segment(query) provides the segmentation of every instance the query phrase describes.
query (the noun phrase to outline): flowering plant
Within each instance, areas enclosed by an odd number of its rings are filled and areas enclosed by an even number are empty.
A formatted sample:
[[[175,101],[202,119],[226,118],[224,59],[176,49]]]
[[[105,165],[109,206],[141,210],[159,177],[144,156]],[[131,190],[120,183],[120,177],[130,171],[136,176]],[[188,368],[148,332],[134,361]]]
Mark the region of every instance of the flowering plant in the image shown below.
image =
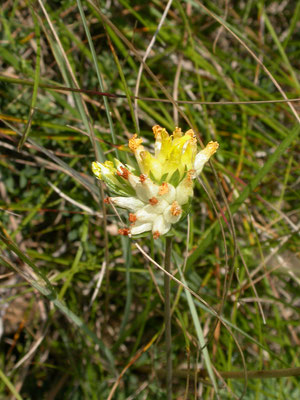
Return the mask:
[[[145,150],[141,140],[135,133],[129,141],[129,148],[134,154],[140,170],[141,174],[137,174],[135,169],[131,166],[120,162],[119,160],[107,161],[103,163],[93,162],[92,169],[96,177],[104,181],[112,192],[117,193],[118,197],[110,197],[104,200],[122,208],[129,210],[129,216],[130,228],[120,229],[119,233],[125,235],[137,235],[151,230],[154,238],[164,235],[170,230],[172,225],[178,222],[186,212],[193,194],[193,181],[201,172],[205,164],[217,150],[220,144],[210,141],[205,148],[197,153],[197,141],[193,130],[189,130],[183,134],[180,128],[176,128],[171,136],[165,129],[157,125],[152,128],[155,136],[154,155]]]

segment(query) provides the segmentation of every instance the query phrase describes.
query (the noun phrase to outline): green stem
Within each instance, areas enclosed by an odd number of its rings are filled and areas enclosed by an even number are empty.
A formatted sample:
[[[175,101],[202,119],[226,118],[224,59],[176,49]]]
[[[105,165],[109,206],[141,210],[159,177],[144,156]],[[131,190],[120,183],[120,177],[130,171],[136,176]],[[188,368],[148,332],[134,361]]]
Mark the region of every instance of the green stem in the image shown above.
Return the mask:
[[[170,298],[170,278],[166,273],[164,276],[164,284],[165,306],[165,333],[166,355],[166,382],[167,400],[172,400],[172,366],[171,337],[171,321]],[[172,237],[166,237],[165,254],[165,270],[170,273],[171,258],[172,246]]]

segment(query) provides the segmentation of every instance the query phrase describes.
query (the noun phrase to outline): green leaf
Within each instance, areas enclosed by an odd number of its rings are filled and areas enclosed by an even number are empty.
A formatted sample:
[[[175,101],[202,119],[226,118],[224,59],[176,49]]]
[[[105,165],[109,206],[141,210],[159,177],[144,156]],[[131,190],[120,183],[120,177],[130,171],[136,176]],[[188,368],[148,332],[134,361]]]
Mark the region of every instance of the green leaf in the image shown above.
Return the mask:
[[[159,182],[160,185],[166,181],[169,173],[164,173],[166,174],[163,174]]]
[[[176,170],[172,175],[170,179],[167,181],[175,187],[179,184],[181,176],[180,177],[180,173],[178,169],[176,169]]]

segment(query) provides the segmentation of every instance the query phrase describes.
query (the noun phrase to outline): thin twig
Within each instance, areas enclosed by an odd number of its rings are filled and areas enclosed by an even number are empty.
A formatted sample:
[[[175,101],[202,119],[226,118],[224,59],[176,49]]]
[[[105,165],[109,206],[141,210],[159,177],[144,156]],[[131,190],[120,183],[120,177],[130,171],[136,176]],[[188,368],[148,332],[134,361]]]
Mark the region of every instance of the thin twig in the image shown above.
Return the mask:
[[[49,181],[48,180],[48,185],[57,193],[58,193],[60,197],[65,199],[67,201],[91,215],[95,215],[100,218],[102,219],[103,217],[100,212],[95,211],[89,207],[73,199],[69,196],[67,195],[63,192],[56,186]]]
[[[140,96],[129,96],[133,100],[138,100],[155,102],[170,103],[179,105],[180,104],[188,104],[211,105],[216,105],[225,106],[223,105],[260,104],[285,103],[300,102],[300,98],[291,98],[267,100],[255,100],[233,101],[211,101],[189,100],[172,100],[164,98],[156,98]],[[57,91],[58,93],[62,92],[72,92],[86,94],[92,96],[105,96],[111,98],[122,98],[127,99],[127,94],[116,94],[107,92],[103,92],[96,90],[91,89],[73,88],[66,86],[51,85],[39,83],[39,87],[42,88]],[[1,74],[0,75],[0,81],[5,81],[14,84],[21,84],[31,86],[33,86],[33,81],[14,78]],[[88,98],[84,98],[84,100],[88,101]]]

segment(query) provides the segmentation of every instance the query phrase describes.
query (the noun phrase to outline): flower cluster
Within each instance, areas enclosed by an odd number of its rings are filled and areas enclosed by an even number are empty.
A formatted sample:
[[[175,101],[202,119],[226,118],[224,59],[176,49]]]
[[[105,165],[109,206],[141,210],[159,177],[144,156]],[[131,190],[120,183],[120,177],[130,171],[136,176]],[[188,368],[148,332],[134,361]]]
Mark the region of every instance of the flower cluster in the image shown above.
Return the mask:
[[[104,163],[93,162],[92,169],[96,177],[104,181],[112,191],[120,196],[107,198],[106,201],[129,211],[130,228],[120,229],[119,233],[126,235],[137,235],[151,230],[154,238],[156,238],[167,233],[173,224],[177,223],[185,213],[193,194],[193,181],[201,172],[205,164],[217,150],[220,145],[216,142],[209,142],[205,148],[197,153],[197,142],[194,132],[189,129],[184,135],[179,127],[170,136],[165,129],[157,125],[152,128],[155,136],[154,155],[145,150],[141,139],[135,134],[129,141],[129,148],[134,154],[141,174],[137,174],[134,168],[115,159],[114,162],[108,161]]]

